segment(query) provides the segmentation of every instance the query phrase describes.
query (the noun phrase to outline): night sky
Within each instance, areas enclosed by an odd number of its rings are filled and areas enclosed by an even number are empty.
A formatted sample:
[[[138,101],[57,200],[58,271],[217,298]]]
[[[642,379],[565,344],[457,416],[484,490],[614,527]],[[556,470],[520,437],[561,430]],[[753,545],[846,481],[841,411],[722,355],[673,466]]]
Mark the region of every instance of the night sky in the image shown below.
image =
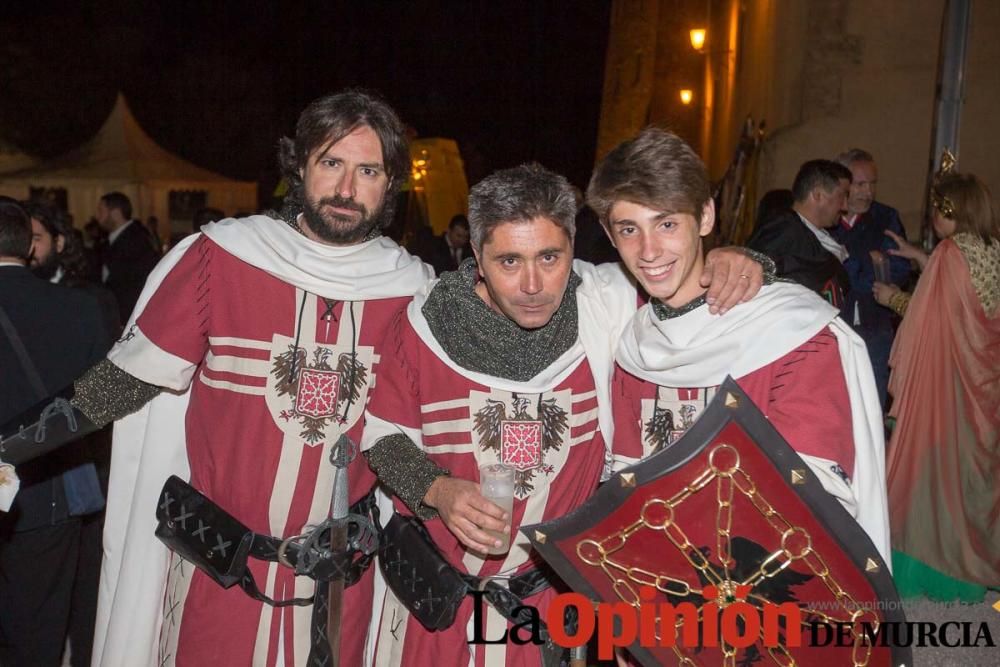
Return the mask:
[[[535,159],[583,187],[593,165],[611,2],[419,2],[387,1],[311,3],[312,7],[244,2],[94,3],[94,7],[15,0],[4,3],[0,32],[0,135],[22,149],[43,156],[57,155],[91,138],[111,110],[117,90],[124,92],[139,123],[162,146],[195,163],[231,177],[260,182],[262,195],[270,192],[278,178],[274,155],[277,137],[292,133],[298,113],[315,97],[349,86],[364,86],[381,92],[420,137],[446,136],[458,140],[471,184],[496,169]]]

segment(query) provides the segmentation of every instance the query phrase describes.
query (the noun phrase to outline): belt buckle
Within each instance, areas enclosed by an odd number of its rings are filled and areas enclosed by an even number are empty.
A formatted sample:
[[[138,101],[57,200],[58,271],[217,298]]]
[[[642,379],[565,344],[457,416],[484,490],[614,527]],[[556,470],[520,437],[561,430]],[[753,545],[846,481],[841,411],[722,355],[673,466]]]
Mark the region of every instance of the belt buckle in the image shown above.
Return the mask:
[[[477,590],[484,592],[486,587],[492,580],[505,581],[509,582],[512,577],[509,575],[488,575],[480,578],[479,584],[477,586]],[[508,588],[509,590],[509,583]]]
[[[277,561],[281,564],[291,569],[295,570],[295,565],[288,560],[286,556],[286,552],[289,547],[306,536],[306,534],[299,534],[282,540],[277,550]]]

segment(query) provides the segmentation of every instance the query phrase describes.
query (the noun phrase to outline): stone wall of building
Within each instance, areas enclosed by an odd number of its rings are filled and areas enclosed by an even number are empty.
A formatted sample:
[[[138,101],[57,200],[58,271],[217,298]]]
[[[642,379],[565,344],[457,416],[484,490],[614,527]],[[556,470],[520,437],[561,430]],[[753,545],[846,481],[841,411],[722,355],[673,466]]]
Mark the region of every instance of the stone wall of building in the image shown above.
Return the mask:
[[[800,163],[818,157],[832,157],[850,147],[863,147],[875,156],[879,166],[879,199],[898,208],[911,235],[918,233],[925,206],[925,185],[930,158],[939,46],[944,0],[776,0],[743,3],[742,33],[734,116],[749,114],[767,121],[768,133],[760,168],[758,192],[789,186]],[[992,120],[993,110],[1000,107],[1000,42],[994,38],[1000,30],[1000,3],[974,0],[966,63],[966,95],[962,115],[959,169],[979,174],[996,193],[1000,187],[1000,125]],[[725,144],[735,145],[736,128],[727,128]],[[719,155],[712,154],[713,176],[719,173]],[[713,120],[714,126],[726,126],[726,120]]]
[[[879,199],[898,208],[911,235],[919,231],[924,210],[926,177],[930,158],[940,35],[945,0],[679,0],[669,9],[689,23],[708,19],[709,47],[704,55],[708,80],[695,88],[696,101],[711,100],[711,109],[702,108],[700,139],[691,141],[703,154],[713,179],[723,176],[746,116],[766,121],[766,139],[758,176],[758,193],[790,185],[801,162],[818,157],[834,157],[846,148],[861,147],[874,154],[879,166]],[[679,21],[665,19],[666,9],[652,0],[615,0],[610,50],[599,154],[649,121],[692,132],[677,122],[683,112],[670,102],[677,86],[677,72],[687,60],[665,65],[664,52],[683,48],[677,37]],[[966,66],[966,86],[958,154],[960,170],[976,172],[1000,197],[1000,124],[993,119],[1000,104],[1000,2],[973,0]],[[646,68],[631,87],[626,86],[626,55],[635,60],[657,54],[649,70],[655,75],[648,90]],[[642,107],[633,107],[628,126],[614,123],[609,104],[621,117],[630,103],[628,94],[639,92]],[[642,36],[642,43],[627,44],[626,33],[615,29],[617,23]],[[609,80],[618,79],[619,99],[608,100]],[[638,26],[660,25],[658,40]],[[616,53],[616,75],[609,69]]]

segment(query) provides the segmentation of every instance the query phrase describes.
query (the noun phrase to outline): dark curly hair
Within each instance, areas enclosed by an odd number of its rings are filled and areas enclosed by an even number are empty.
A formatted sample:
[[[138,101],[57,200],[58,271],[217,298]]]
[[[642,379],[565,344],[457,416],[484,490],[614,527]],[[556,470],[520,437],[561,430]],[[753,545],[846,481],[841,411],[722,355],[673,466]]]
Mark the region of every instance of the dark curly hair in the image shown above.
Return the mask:
[[[63,250],[58,254],[58,263],[66,275],[64,282],[68,284],[74,284],[86,281],[92,278],[95,271],[93,264],[85,249],[81,232],[72,226],[64,213],[58,208],[48,203],[37,200],[31,200],[21,203],[24,209],[32,219],[38,220],[54,239],[61,235],[64,240]]]

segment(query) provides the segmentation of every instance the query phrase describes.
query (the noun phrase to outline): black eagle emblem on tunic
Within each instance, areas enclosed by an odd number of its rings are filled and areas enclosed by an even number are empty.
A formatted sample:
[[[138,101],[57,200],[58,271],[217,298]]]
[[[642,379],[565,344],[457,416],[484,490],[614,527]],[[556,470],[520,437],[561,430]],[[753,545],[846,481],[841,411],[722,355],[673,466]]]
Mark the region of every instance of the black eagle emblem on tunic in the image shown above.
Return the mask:
[[[511,402],[512,414],[508,416],[505,401],[487,398],[485,406],[473,415],[473,428],[480,438],[480,446],[483,451],[491,450],[500,455],[502,451],[502,421],[539,421],[541,425],[541,465],[535,468],[515,471],[515,494],[522,498],[534,492],[533,482],[536,470],[551,475],[554,471],[553,466],[545,464],[545,452],[560,449],[564,443],[564,435],[568,427],[568,417],[566,412],[558,406],[555,398],[544,399],[535,401],[518,393],[512,393]],[[537,403],[537,417],[532,417],[528,411],[533,402]]]
[[[311,363],[308,363],[308,356],[305,348],[289,345],[287,350],[274,358],[270,374],[276,378],[275,389],[279,396],[290,396],[294,398],[298,395],[301,373],[304,369],[324,371],[335,371],[340,375],[336,400],[337,414],[320,417],[300,414],[290,411],[282,411],[282,417],[296,419],[304,426],[300,436],[308,442],[313,443],[319,442],[324,436],[326,425],[336,419],[346,419],[347,407],[360,401],[364,389],[368,382],[369,371],[359,359],[356,353],[346,352],[338,355],[335,368],[330,363],[334,352],[331,348],[318,347],[313,351]]]

